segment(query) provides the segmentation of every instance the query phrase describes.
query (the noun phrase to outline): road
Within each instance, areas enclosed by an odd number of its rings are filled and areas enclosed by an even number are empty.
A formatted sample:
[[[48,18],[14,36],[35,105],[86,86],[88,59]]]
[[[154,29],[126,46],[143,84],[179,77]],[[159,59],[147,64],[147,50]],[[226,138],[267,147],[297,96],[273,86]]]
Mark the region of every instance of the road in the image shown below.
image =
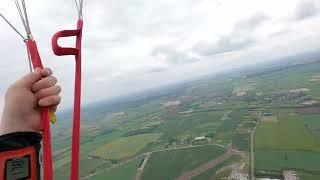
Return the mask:
[[[205,145],[200,145],[192,146],[182,147],[172,148],[168,149],[158,150],[147,152],[138,156],[137,156],[122,163],[118,164],[106,169],[104,169],[100,171],[94,172],[96,173],[91,173],[90,175],[80,178],[81,179],[89,179],[91,177],[104,172],[108,171],[112,169],[126,164],[132,161],[144,156],[149,153],[152,154],[152,153],[168,151],[176,150],[181,149],[187,149],[200,147],[205,146],[219,146],[224,148],[226,147],[220,144],[207,144]]]
[[[255,180],[255,171],[254,156],[254,135],[255,131],[259,124],[261,119],[262,112],[260,112],[259,115],[257,123],[255,127],[252,132],[251,137],[251,144],[250,161],[251,163],[250,162],[251,171],[250,169],[251,174],[250,178],[251,180]]]
[[[147,162],[151,155],[151,153],[147,153],[145,154],[146,156],[143,161],[141,165],[138,169],[138,171],[136,175],[135,180],[141,180],[144,169],[145,166]]]

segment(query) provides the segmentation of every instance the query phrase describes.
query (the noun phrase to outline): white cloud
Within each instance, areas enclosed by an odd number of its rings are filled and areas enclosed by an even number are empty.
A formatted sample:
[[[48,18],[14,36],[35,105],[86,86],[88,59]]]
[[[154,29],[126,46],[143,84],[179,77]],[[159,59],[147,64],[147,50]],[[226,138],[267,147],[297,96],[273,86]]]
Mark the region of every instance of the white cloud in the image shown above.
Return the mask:
[[[318,14],[319,6],[318,8],[316,2],[312,1],[303,1],[298,4],[295,10],[295,19],[300,20],[304,19],[309,18]]]
[[[104,1],[94,0],[87,0],[84,7],[83,76],[83,102],[85,103],[117,96],[190,78],[264,60],[294,52],[317,48],[320,43],[314,40],[320,37],[320,18],[306,2],[310,2],[319,8],[319,2],[315,0],[270,0],[266,1],[246,0],[239,1],[229,0],[164,0],[160,1],[130,0],[108,0]],[[57,31],[63,29],[73,29],[75,25],[77,16],[73,1],[56,0],[56,1],[43,0],[41,1],[28,1],[29,14],[32,30],[37,40],[44,64],[53,69],[63,89],[63,96],[62,103],[64,107],[71,107],[73,90],[74,57],[57,57],[53,55],[50,45],[51,36]],[[12,81],[28,71],[24,46],[20,39],[0,20],[0,41],[5,43],[0,50],[1,57],[0,66],[0,75],[1,79],[0,94],[4,94],[6,88]],[[11,0],[5,0],[0,2],[0,11],[5,13],[21,29],[17,13]],[[60,42],[66,44],[72,44],[72,39]],[[297,16],[302,17],[309,17],[296,20]]]

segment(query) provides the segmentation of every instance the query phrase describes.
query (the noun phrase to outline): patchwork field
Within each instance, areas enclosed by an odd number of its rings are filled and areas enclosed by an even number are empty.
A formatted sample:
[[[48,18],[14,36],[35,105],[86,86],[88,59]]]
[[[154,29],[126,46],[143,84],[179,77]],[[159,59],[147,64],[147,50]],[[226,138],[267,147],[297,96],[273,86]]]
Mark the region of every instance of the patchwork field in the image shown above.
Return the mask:
[[[266,118],[263,118],[259,126],[256,131],[255,138],[255,160],[256,174],[259,176],[267,176],[271,174],[275,177],[279,177],[281,174],[283,169],[293,169],[302,172],[307,172],[315,174],[320,174],[320,139],[313,132],[313,130],[318,129],[320,120],[318,115],[308,115],[282,114],[275,118],[275,116],[270,116]]]
[[[300,116],[301,119],[303,119],[305,126],[312,131],[320,130],[320,115],[303,115],[305,116]]]
[[[218,179],[222,179],[228,177],[230,175],[231,171],[227,171],[230,173],[226,174],[222,174],[222,173],[217,174],[218,171],[222,168],[236,163],[240,161],[241,160],[241,156],[237,155],[234,155],[232,156],[223,162],[219,164],[215,167],[199,175],[194,178],[191,179],[194,180],[203,180]]]
[[[80,167],[81,171],[80,172],[80,176],[84,176],[94,172],[101,169],[105,169],[111,167],[113,163],[109,162],[105,162],[99,159],[85,158],[84,157],[80,159]],[[56,173],[54,178],[57,179],[69,179],[70,173],[70,163],[68,163],[60,167],[55,170],[58,173]]]
[[[257,176],[282,178],[282,169],[294,169],[301,179],[319,179],[320,129],[320,87],[319,80],[320,62],[292,64],[288,61],[282,68],[275,64],[272,68],[256,67],[217,76],[210,76],[157,90],[148,91],[111,102],[98,103],[83,109],[83,113],[81,133],[81,158],[80,175],[81,179],[144,180],[170,180],[201,167],[207,163],[218,159],[227,152],[237,152],[245,155],[240,157],[236,156],[219,163],[210,169],[193,178],[197,180],[224,179],[232,175],[241,175],[249,180],[251,162],[250,159],[251,135],[258,122],[259,113],[263,115],[254,135],[255,169],[253,174]],[[55,179],[68,180],[70,172],[71,116],[60,116],[58,122],[53,129],[54,169]],[[143,169],[138,171],[143,159],[147,154],[151,154]],[[236,164],[236,167],[230,169],[230,164]]]
[[[288,115],[286,116],[277,117],[279,122],[266,122],[262,121],[256,131],[255,138],[255,149],[283,149],[302,150],[320,152],[320,144],[318,139],[305,127],[304,123],[305,122],[296,115]]]
[[[141,149],[146,145],[151,142],[153,142],[157,140],[161,135],[161,133],[153,133],[151,134],[144,134],[133,136],[121,138],[100,147],[94,151],[90,153],[91,156],[98,157],[105,159],[114,160],[120,160],[131,156],[138,152]]]
[[[142,160],[142,158],[138,158],[122,166],[113,168],[109,170],[96,175],[90,177],[89,179],[92,180],[104,180],[108,179],[113,180],[133,180],[137,172],[137,170]]]
[[[316,152],[305,151],[289,150],[258,150],[255,152],[256,158],[256,166],[258,170],[279,171],[283,169],[292,169],[303,170],[309,172],[311,172],[320,173],[320,168],[319,164],[320,160],[320,153]]]
[[[219,146],[212,145],[210,146],[205,146],[193,148],[185,149],[181,149],[169,151],[153,153],[146,166],[141,180],[151,180],[149,179],[155,180],[174,179],[180,175],[184,172],[191,170],[213,159],[214,159],[223,154],[226,153],[226,149]]]

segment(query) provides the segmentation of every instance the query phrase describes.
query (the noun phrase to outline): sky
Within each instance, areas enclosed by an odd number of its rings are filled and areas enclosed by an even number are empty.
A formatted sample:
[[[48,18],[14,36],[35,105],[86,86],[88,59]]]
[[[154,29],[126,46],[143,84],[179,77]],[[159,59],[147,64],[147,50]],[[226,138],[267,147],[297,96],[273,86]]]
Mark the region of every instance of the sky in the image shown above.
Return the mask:
[[[82,100],[83,104],[91,103],[99,100],[112,98],[197,77],[227,70],[242,66],[260,63],[283,56],[320,48],[320,1],[316,0],[214,0],[114,0],[84,0],[83,65],[83,91]],[[73,56],[59,57],[55,56],[51,49],[51,36],[60,29],[75,29],[77,18],[77,11],[73,0],[26,0],[32,33],[37,41],[44,65],[52,69],[62,88],[62,99],[60,109],[72,107],[73,99],[74,60]],[[11,30],[5,22],[0,20],[0,40],[2,45],[0,49],[1,58],[0,63],[0,110],[3,106],[3,97],[8,86],[15,80],[29,72],[25,46],[20,37]],[[0,11],[23,33],[23,28],[13,0],[0,0]],[[71,38],[65,38],[58,42],[64,46],[74,46],[75,39]]]

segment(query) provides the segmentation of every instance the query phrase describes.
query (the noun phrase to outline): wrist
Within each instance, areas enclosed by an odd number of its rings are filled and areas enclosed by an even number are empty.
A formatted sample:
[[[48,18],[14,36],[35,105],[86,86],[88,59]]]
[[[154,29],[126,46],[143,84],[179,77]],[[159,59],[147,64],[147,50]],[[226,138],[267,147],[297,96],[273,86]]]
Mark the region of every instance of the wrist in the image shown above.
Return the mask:
[[[20,120],[22,119],[17,119],[14,117],[7,116],[4,114],[3,114],[1,119],[0,128],[0,136],[12,133],[19,132],[30,132],[34,131],[32,129],[28,129],[26,125],[25,127],[23,124],[20,123],[24,122]]]

